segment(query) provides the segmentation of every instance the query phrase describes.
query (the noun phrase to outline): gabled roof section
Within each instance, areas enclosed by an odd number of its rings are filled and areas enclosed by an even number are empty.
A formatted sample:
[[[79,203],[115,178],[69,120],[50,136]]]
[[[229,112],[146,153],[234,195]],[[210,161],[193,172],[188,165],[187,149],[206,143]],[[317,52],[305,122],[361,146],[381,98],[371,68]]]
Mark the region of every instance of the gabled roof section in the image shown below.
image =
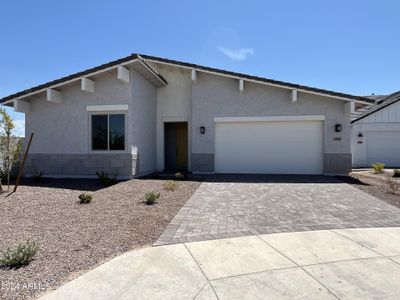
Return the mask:
[[[163,86],[167,84],[167,82],[157,70],[142,57],[137,54],[133,54],[126,57],[103,64],[92,68],[51,81],[22,91],[2,98],[0,99],[0,103],[2,103],[35,93],[35,92],[39,92],[45,89],[54,87],[64,83],[70,82],[87,76],[94,75],[121,65],[125,66],[138,61],[137,68],[140,74],[146,72],[148,73],[147,79],[154,78],[154,82]]]
[[[354,123],[368,116],[385,108],[399,101],[400,101],[400,91],[399,91],[389,95],[384,98],[379,100],[380,104],[371,106],[359,116],[355,119],[350,122]]]
[[[136,61],[140,63],[139,73],[146,72],[145,77],[150,73],[151,79],[156,78],[156,83],[162,86],[167,85],[167,82],[162,76],[149,62],[158,62],[201,71],[255,82],[267,84],[273,86],[289,89],[295,89],[301,91],[340,99],[348,101],[357,101],[366,104],[373,104],[374,100],[364,97],[358,96],[312,87],[280,81],[274,80],[267,78],[240,73],[184,62],[153,56],[142,54],[131,54],[131,55],[108,63],[49,82],[5,97],[0,99],[0,103],[6,103],[41,92],[48,88],[54,88],[75,80],[78,80],[83,77],[97,74],[120,65],[127,65]]]
[[[291,89],[296,89],[302,91],[340,98],[351,101],[352,100],[363,102],[367,104],[373,104],[375,101],[366,97],[358,96],[322,89],[281,81],[274,80],[272,79],[234,72],[224,70],[190,63],[173,60],[159,57],[142,54],[139,55],[151,62],[157,62],[175,65],[180,66],[191,69],[229,76],[246,80],[257,81],[255,82],[265,83],[276,86]]]

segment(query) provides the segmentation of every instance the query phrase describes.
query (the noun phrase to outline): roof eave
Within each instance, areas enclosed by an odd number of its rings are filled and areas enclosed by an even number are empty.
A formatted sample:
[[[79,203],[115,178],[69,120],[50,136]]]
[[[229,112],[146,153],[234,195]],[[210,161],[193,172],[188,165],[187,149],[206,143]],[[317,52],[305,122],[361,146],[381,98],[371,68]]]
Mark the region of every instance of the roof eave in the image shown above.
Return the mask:
[[[119,66],[127,66],[132,64],[138,62],[149,72],[153,75],[155,79],[154,84],[159,87],[160,86],[165,86],[168,84],[164,77],[160,74],[153,68],[141,57],[136,54],[133,54],[124,58],[117,60],[92,68],[55,80],[37,86],[2,98],[0,100],[0,104],[5,105],[10,104],[14,101],[24,99],[43,92],[47,90],[47,89],[58,88],[63,86],[80,80],[87,77],[93,76],[115,69]]]
[[[291,90],[295,89],[301,92],[309,93],[337,99],[347,101],[351,101],[360,103],[365,104],[370,104],[374,103],[374,101],[365,97],[357,96],[314,88],[301,85],[278,81],[274,80],[240,73],[232,72],[204,66],[157,57],[143,54],[138,54],[141,56],[152,62],[165,64],[198,71],[237,79],[242,79],[246,81],[264,84]]]

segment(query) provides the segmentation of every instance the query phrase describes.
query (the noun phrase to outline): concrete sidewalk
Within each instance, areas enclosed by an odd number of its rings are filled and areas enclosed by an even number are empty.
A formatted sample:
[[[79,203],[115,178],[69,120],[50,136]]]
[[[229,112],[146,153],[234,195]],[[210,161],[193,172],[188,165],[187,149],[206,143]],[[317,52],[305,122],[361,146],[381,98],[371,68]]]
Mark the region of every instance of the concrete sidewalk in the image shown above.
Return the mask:
[[[345,229],[259,235],[154,247],[130,251],[102,265],[41,298],[42,300],[85,299],[294,299],[400,299],[400,228],[369,228],[365,229]]]

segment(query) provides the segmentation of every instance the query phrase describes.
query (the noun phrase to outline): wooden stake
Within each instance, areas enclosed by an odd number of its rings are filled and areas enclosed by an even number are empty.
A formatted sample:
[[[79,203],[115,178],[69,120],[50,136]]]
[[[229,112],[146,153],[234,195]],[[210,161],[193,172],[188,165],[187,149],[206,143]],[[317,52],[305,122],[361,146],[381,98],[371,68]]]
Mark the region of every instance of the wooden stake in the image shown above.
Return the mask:
[[[30,136],[28,144],[25,152],[24,155],[22,162],[20,162],[19,169],[16,181],[13,192],[14,193],[16,192],[22,175],[24,166],[27,156],[28,153],[30,148],[31,143],[33,138],[34,132],[32,132]]]

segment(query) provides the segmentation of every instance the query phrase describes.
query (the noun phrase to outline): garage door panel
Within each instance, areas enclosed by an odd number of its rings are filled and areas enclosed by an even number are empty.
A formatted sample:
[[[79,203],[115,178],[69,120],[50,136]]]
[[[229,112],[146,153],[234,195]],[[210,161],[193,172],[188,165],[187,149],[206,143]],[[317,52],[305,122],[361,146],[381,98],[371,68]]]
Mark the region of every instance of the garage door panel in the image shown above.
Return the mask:
[[[217,123],[216,128],[215,143],[216,147],[215,152],[215,170],[219,173],[260,173],[283,174],[318,174],[322,173],[322,131],[323,126],[321,121],[307,121],[295,122],[248,122],[226,123]]]
[[[383,162],[386,166],[399,167],[400,165],[400,131],[367,131],[367,155],[368,165],[376,162]]]

